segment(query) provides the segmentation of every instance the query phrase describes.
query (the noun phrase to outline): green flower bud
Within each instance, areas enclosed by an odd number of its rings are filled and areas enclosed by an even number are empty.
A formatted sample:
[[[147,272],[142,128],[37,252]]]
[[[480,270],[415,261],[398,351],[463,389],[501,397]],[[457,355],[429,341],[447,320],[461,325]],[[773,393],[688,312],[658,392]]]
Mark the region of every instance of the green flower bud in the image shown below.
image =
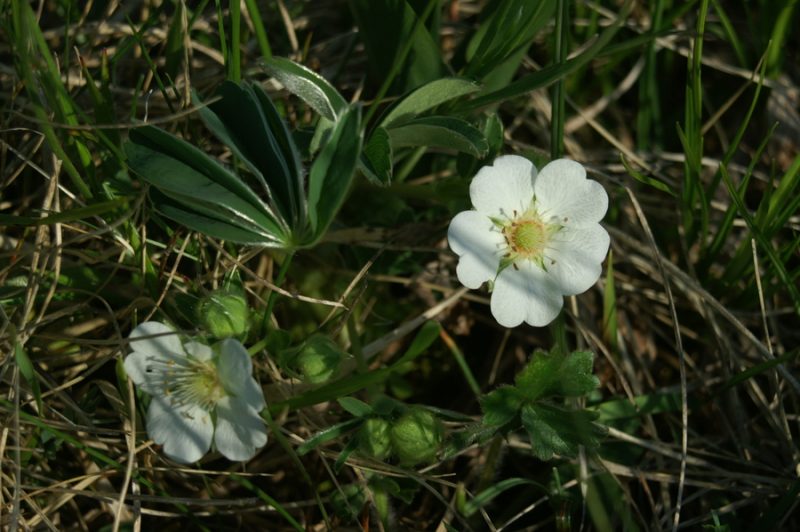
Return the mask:
[[[391,451],[391,424],[387,421],[381,418],[371,418],[366,420],[360,429],[358,435],[359,448],[365,454],[379,460],[383,460],[387,458]]]
[[[203,299],[199,306],[199,315],[202,326],[215,337],[220,339],[230,337],[243,338],[247,333],[249,326],[249,321],[248,317],[249,311],[245,297],[241,294],[223,290],[214,292]]]
[[[342,358],[342,352],[335,342],[324,335],[318,334],[312,336],[304,343],[296,357],[295,364],[305,381],[314,384],[326,382],[335,374]]]
[[[414,465],[432,460],[436,455],[443,439],[443,427],[440,421],[432,413],[423,409],[416,408],[409,411],[394,423],[391,432],[391,439],[393,448],[402,465]]]

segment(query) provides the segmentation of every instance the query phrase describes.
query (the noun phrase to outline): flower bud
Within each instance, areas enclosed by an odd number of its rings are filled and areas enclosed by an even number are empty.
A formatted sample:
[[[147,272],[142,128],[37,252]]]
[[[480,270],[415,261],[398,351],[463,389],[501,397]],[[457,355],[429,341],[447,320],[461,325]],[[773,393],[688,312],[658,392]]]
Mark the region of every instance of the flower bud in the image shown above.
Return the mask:
[[[391,441],[395,453],[403,465],[414,465],[432,460],[436,455],[443,439],[443,428],[441,422],[429,411],[418,408],[409,411],[394,423],[391,432]]]
[[[371,418],[366,420],[360,429],[358,436],[359,448],[365,454],[379,460],[383,460],[387,458],[391,451],[391,424],[387,421],[381,418]]]
[[[308,338],[301,348],[295,359],[295,364],[305,381],[314,384],[326,382],[335,374],[342,358],[342,353],[338,345],[325,335],[317,334]]]
[[[249,326],[249,321],[248,317],[249,311],[246,300],[243,294],[222,290],[218,290],[205,297],[199,305],[199,315],[202,326],[215,337],[220,339],[230,337],[243,338],[247,333]]]

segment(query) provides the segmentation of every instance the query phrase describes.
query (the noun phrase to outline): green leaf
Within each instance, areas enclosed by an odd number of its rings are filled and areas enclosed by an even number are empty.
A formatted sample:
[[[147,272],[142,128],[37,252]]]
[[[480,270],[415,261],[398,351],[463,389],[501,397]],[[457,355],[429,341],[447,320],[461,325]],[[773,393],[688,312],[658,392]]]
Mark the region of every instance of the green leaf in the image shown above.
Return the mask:
[[[335,125],[325,145],[310,169],[308,191],[308,213],[313,235],[311,244],[319,239],[326,230],[341,206],[348,191],[361,150],[362,134],[360,128],[361,118],[360,107],[354,106],[344,112]]]
[[[643,174],[633,168],[623,154],[620,154],[621,161],[627,172],[638,181],[644,184],[671,195],[676,198],[678,196],[669,185],[652,177]]]
[[[307,440],[297,448],[297,454],[301,456],[311,451],[320,445],[344,435],[356,426],[362,423],[361,418],[355,418],[334,425],[319,432]]]
[[[381,120],[381,125],[388,127],[405,122],[443,103],[477,91],[481,88],[476,82],[459,78],[443,78],[429,83],[415,90],[398,101]]]
[[[565,355],[555,350],[551,353],[540,351],[535,352],[527,365],[516,377],[516,385],[519,391],[526,399],[533,401],[545,396],[556,395],[571,397],[576,397],[584,395],[592,391],[599,385],[599,381],[592,373],[594,353],[586,351],[576,351]]]
[[[432,116],[415,119],[388,130],[393,148],[408,146],[423,146],[450,149],[471,154],[480,158],[488,152],[488,144],[482,132],[467,122],[459,118],[440,116]]]
[[[359,168],[369,179],[377,184],[387,185],[391,182],[393,167],[393,159],[392,148],[387,130],[381,126],[375,129],[364,147],[364,152],[359,161]]]
[[[156,210],[164,216],[181,224],[192,230],[223,240],[244,244],[260,245],[268,247],[284,247],[284,242],[270,238],[265,238],[263,235],[233,224],[228,221],[216,218],[191,209],[188,205],[174,200],[156,190],[151,189],[150,198]]]
[[[262,185],[271,204],[294,228],[305,216],[305,197],[303,192],[302,171],[299,155],[289,132],[270,99],[258,85],[226,82],[219,87],[217,94],[220,99],[201,109],[200,114],[209,129],[241,159]]]
[[[565,62],[551,65],[531,74],[526,75],[498,89],[459,105],[459,111],[469,111],[500,102],[505,101],[553,83],[584,66],[605,48],[626,20],[632,5],[632,0],[627,0],[616,19],[591,45],[584,49],[580,54]]]
[[[280,82],[288,91],[302,99],[319,114],[329,120],[334,121],[347,107],[347,102],[333,86],[322,76],[304,66],[282,57],[273,57],[265,62],[265,67],[268,73]]]
[[[525,51],[530,45],[535,35],[553,16],[556,4],[555,0],[546,0],[522,2],[518,0],[503,0],[486,21],[481,25],[469,44],[467,51],[469,62],[466,68],[467,75],[477,78],[483,78],[513,56]]]
[[[93,216],[101,214],[122,206],[129,201],[125,198],[119,198],[117,199],[96,203],[62,212],[56,213],[43,217],[20,216],[10,215],[0,213],[0,225],[6,226],[10,225],[37,226],[78,221]]]
[[[480,401],[484,416],[482,421],[484,425],[497,426],[503,426],[511,422],[518,414],[524,398],[520,392],[513,386],[504,385],[484,396]]]
[[[521,415],[522,424],[529,435],[533,454],[541,460],[550,460],[554,454],[566,457],[576,457],[580,444],[591,450],[596,448],[599,444],[599,438],[605,435],[606,430],[602,427],[593,423],[598,414],[583,410],[568,410],[554,405],[540,404],[527,404],[522,408]]]
[[[206,175],[176,159],[140,144],[128,143],[125,147],[130,165],[141,179],[156,187],[162,193],[178,204],[184,205],[184,209],[195,212],[220,221],[227,221],[231,225],[244,229],[260,236],[262,241],[269,242],[273,241],[280,242],[285,241],[284,233],[275,220],[271,218],[266,208],[259,209],[230,189],[212,180]],[[237,178],[231,174],[232,180]]]
[[[423,27],[414,32],[419,16],[406,0],[351,0],[349,3],[358,27],[358,32],[365,45],[371,76],[376,80],[383,80],[387,78],[401,50],[409,42],[411,49],[397,79],[397,85],[402,92],[442,77],[443,63],[438,45],[434,39],[434,35],[438,36],[438,31],[432,32]]]
[[[531,485],[539,488],[545,493],[549,493],[546,487],[534,481],[524,478],[508,478],[498,482],[490,487],[482,491],[464,505],[462,512],[467,518],[475,513],[481,508],[509,489],[523,485]]]
[[[437,321],[429,320],[423,324],[411,344],[403,355],[392,367],[395,367],[413,360],[424,352],[438,338],[441,327]]]
[[[175,159],[211,180],[249,203],[269,216],[276,217],[270,209],[251,188],[246,185],[239,177],[232,173],[215,160],[193,145],[161,129],[150,126],[145,126],[130,131],[130,142],[126,144],[126,154],[131,144],[141,145],[148,148],[152,151]],[[142,178],[160,188],[161,183],[168,184],[172,176],[164,176],[157,182],[141,172],[138,167],[130,163],[132,169],[139,174]]]
[[[31,387],[40,413],[42,409],[41,392],[38,380],[36,376],[35,369],[27,353],[20,342],[15,342],[15,360],[21,374]]]
[[[373,408],[368,404],[362,401],[352,397],[342,397],[337,399],[338,402],[342,408],[354,416],[359,418],[364,417],[373,413]]]

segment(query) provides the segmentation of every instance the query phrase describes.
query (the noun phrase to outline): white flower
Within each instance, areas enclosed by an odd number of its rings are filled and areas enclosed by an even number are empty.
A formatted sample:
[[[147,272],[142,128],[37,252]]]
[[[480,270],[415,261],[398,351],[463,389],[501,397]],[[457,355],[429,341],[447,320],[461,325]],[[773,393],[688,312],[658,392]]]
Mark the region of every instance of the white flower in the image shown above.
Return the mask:
[[[163,445],[164,454],[177,462],[190,463],[197,461],[208,451],[213,440],[221,453],[231,460],[242,461],[250,459],[267,442],[267,431],[259,414],[265,406],[263,392],[253,377],[251,359],[243,345],[235,339],[226,339],[212,347],[192,341],[182,344],[175,331],[160,322],[144,322],[134,329],[129,337],[133,351],[125,360],[125,370],[137,386],[152,397],[147,414],[147,432],[157,444]]]
[[[592,286],[600,276],[601,265],[609,246],[609,235],[599,224],[608,208],[608,195],[599,183],[587,179],[585,169],[577,162],[561,159],[550,162],[539,173],[530,161],[520,156],[508,155],[497,158],[492,165],[481,168],[470,185],[470,197],[475,210],[461,212],[452,219],[448,232],[449,245],[459,257],[457,275],[460,283],[474,290],[487,281],[492,281],[491,310],[496,320],[505,327],[515,327],[524,321],[533,326],[545,326],[557,316],[563,304],[563,296],[582,293]]]

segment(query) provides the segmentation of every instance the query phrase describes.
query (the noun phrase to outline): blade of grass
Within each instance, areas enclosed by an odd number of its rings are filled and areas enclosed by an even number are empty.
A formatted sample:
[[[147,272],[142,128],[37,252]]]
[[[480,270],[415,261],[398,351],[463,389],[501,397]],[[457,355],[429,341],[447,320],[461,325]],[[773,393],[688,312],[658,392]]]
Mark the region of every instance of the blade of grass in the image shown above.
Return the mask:
[[[632,0],[626,0],[616,20],[598,37],[596,41],[579,55],[561,64],[554,64],[539,71],[525,76],[509,84],[502,89],[490,92],[457,106],[458,112],[468,112],[516,97],[549,85],[584,66],[601,52],[614,37],[625,21],[633,5]]]
[[[267,35],[266,29],[263,23],[258,6],[255,0],[245,0],[246,7],[254,28],[262,59],[266,61],[272,59],[272,50]]]
[[[554,160],[562,157],[564,146],[565,98],[564,88],[565,75],[555,82],[552,92],[551,115],[551,159]],[[553,65],[563,65],[568,53],[569,0],[557,0],[556,17],[554,35],[554,50]]]

